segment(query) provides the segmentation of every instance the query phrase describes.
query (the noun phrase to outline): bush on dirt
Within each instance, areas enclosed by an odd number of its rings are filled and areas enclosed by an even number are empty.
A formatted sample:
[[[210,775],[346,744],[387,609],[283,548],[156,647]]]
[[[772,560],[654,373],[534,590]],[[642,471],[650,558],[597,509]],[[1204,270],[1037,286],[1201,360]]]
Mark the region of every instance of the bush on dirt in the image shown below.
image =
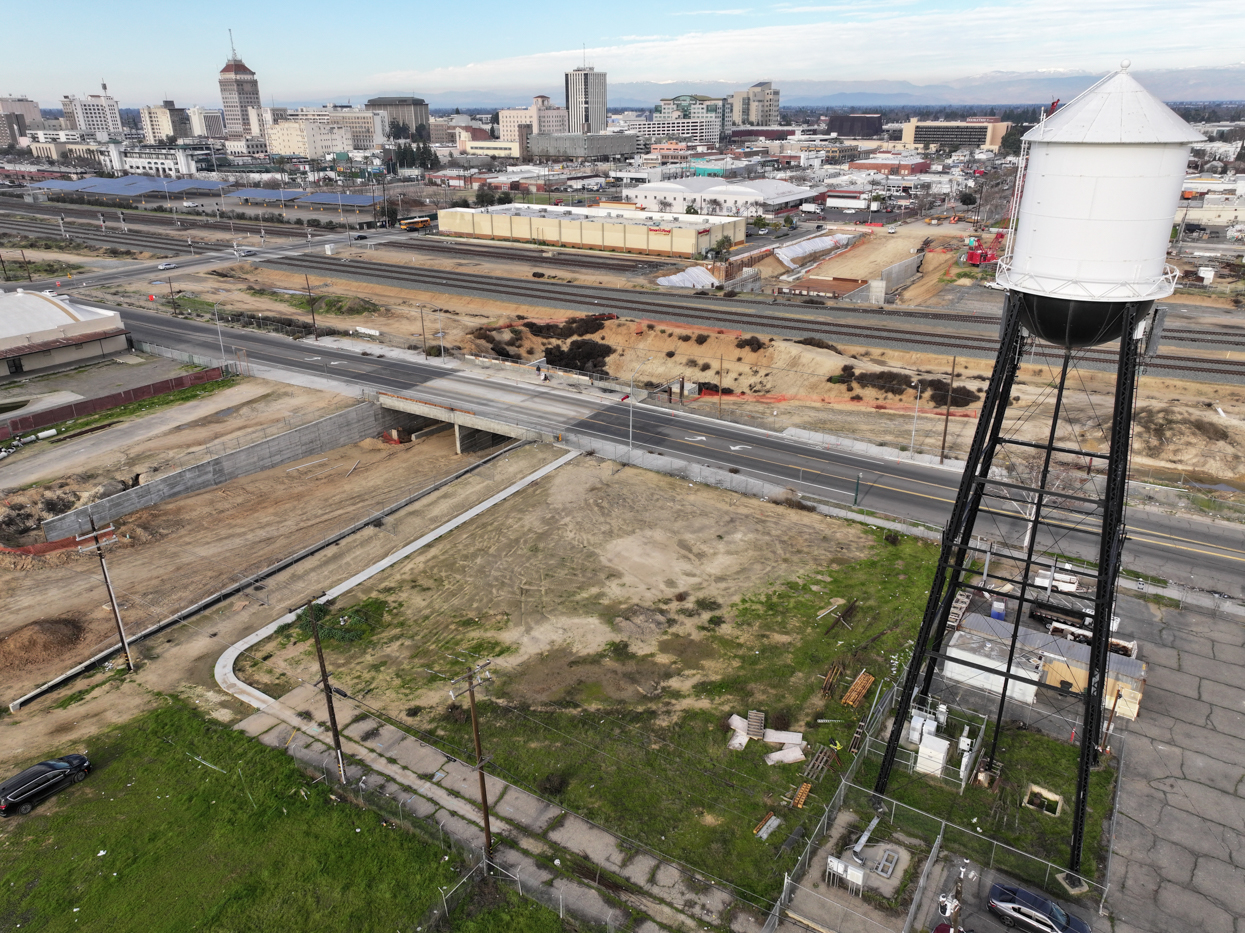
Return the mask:
[[[586,339],[572,340],[566,349],[556,346],[549,346],[546,351],[546,358],[550,366],[590,373],[595,372],[603,373],[606,371],[605,360],[616,351],[608,344]]]

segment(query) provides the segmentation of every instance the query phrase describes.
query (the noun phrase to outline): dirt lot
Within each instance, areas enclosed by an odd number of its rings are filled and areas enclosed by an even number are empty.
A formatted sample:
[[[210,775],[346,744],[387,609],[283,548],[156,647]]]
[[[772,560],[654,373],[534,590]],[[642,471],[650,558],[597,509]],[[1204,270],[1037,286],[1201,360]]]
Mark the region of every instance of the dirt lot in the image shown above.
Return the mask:
[[[0,679],[5,685],[0,723],[0,767],[26,759],[55,742],[84,738],[159,702],[156,692],[179,692],[225,722],[247,709],[217,689],[211,670],[224,647],[297,606],[555,458],[559,452],[530,445],[434,493],[385,520],[383,527],[369,527],[267,580],[265,589],[237,597],[136,646],[141,665],[137,674],[121,676],[98,670],[10,715],[6,703],[72,665],[113,630],[95,561],[74,556],[0,570],[0,591],[21,622],[30,623],[0,643]],[[235,481],[211,491],[175,500],[118,524],[123,543],[112,549],[109,565],[128,628],[137,627],[188,603],[267,554],[285,554],[359,519],[366,509],[397,498],[435,478],[469,465],[474,458],[455,456],[452,438],[443,434],[409,446],[379,450],[369,440],[332,453],[323,468],[365,460],[346,483],[336,479],[342,469],[316,479],[287,480],[275,471]],[[50,606],[46,594],[63,590],[63,599]],[[297,509],[314,495],[315,510]]]
[[[58,514],[100,497],[104,483],[127,484],[179,469],[205,458],[208,445],[252,442],[354,405],[357,399],[261,379],[247,379],[201,398],[144,414],[131,415],[102,430],[56,444],[41,441],[5,459],[0,466],[0,485],[8,504],[0,508],[0,530],[10,546],[34,543],[42,537],[23,539],[49,511],[40,503],[50,495],[57,499],[50,514]],[[10,522],[13,504],[36,505],[36,513],[19,528]],[[31,484],[42,484],[42,488],[30,489]]]
[[[445,652],[461,649],[498,658],[504,693],[520,702],[540,704],[587,691],[610,700],[639,700],[729,673],[729,665],[702,634],[731,616],[727,607],[745,594],[813,569],[859,557],[874,540],[855,526],[665,477],[585,456],[479,517],[469,528],[425,550],[341,600],[345,606],[375,596],[399,607],[398,618],[341,672],[352,691],[382,698],[387,705],[439,701],[443,689],[424,669],[445,667]],[[276,651],[274,664],[302,670],[308,662],[307,645],[276,636],[262,650]],[[610,645],[623,640],[630,645],[622,661],[610,657]],[[768,560],[777,539],[784,541],[782,561]]]
[[[444,432],[396,448],[371,439],[306,459],[324,461],[299,470],[281,466],[129,515],[115,522],[120,542],[109,553],[110,573],[124,600],[128,628],[142,629],[161,620],[177,609],[217,590],[237,576],[252,573],[348,524],[453,470],[457,462],[452,433]],[[71,551],[41,557],[0,554],[0,577],[5,594],[0,634],[12,636],[0,643],[0,670],[11,689],[43,675],[43,661],[69,668],[70,654],[85,656],[112,636],[112,620],[98,579],[96,560]],[[42,623],[49,618],[48,593],[56,592],[55,618],[64,623],[52,629]],[[54,649],[45,655],[36,648],[46,635]],[[27,626],[34,626],[30,644],[19,648]],[[359,461],[348,480],[344,476]],[[79,650],[66,652],[69,643]]]

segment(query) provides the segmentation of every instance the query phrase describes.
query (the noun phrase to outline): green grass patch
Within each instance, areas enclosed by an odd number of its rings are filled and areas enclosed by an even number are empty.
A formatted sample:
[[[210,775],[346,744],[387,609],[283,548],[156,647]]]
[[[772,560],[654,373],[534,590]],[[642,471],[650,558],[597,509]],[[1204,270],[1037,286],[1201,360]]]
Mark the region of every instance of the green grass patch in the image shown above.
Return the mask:
[[[772,900],[801,848],[779,857],[779,845],[800,825],[811,831],[836,784],[832,773],[817,786],[805,810],[788,809],[780,800],[801,781],[802,765],[768,766],[761,759],[774,748],[753,741],[741,752],[727,751],[726,716],[765,709],[770,727],[802,731],[810,745],[848,742],[884,680],[891,678],[920,621],[937,548],[918,539],[899,537],[890,545],[879,532],[876,545],[865,559],[789,580],[744,597],[728,609],[730,617],[662,650],[678,652],[689,669],[702,658],[691,651],[692,642],[731,674],[697,683],[689,689],[694,700],[710,700],[709,708],[678,709],[680,694],[668,687],[649,702],[611,702],[598,678],[617,669],[629,670],[645,693],[653,686],[642,678],[654,660],[637,654],[626,640],[610,641],[600,653],[568,662],[584,671],[583,680],[561,697],[536,708],[508,700],[504,677],[492,689],[497,699],[478,699],[484,742],[501,776],[527,786],[620,834]],[[450,748],[470,746],[470,721],[463,715],[445,715],[432,726]],[[848,686],[863,669],[878,679],[862,703],[853,709],[840,703]],[[858,602],[847,623],[817,617],[835,596]],[[784,825],[764,842],[751,832],[770,809],[779,813]],[[834,663],[842,671],[832,700],[821,697],[821,683]]]
[[[75,273],[86,271],[86,267],[76,264],[53,260],[40,260],[23,263],[10,256],[0,271],[0,276],[6,282],[36,281],[70,276]]]
[[[304,311],[313,311],[317,314],[345,316],[354,316],[377,313],[382,310],[380,306],[365,298],[337,295],[315,295],[314,297],[302,294],[293,294],[255,287],[247,286],[248,293],[278,301]]]
[[[973,834],[958,833],[946,848],[989,865],[993,840],[1063,867],[1068,866],[1079,747],[1032,730],[1005,728],[1000,735],[998,760],[1003,764],[998,791],[970,785],[961,796],[956,789],[922,775],[893,772],[886,795],[935,817],[935,821],[899,814],[896,826],[932,842],[941,819],[967,829]],[[1111,809],[1116,770],[1107,767],[1092,774],[1081,871],[1091,880],[1097,880],[1105,857],[1102,829]],[[994,851],[994,865],[1025,880],[1042,884],[1046,872],[1037,863]],[[1063,805],[1059,817],[1021,805],[1032,783],[1063,797]],[[880,762],[872,758],[863,762],[854,783],[865,788],[872,788]],[[988,743],[982,757],[990,751]]]
[[[211,722],[178,702],[173,703],[95,738],[89,750],[96,771],[84,782],[41,804],[30,816],[5,820],[0,832],[0,915],[9,924],[36,929],[101,929],[147,933],[190,930],[319,931],[410,929],[438,899],[437,886],[452,884],[458,875],[454,861],[442,862],[442,850],[398,829],[385,827],[377,814],[358,808],[304,775],[292,759],[218,723]]]
[[[78,240],[66,240],[58,238],[46,238],[22,236],[0,232],[0,247],[9,250],[33,250],[74,253],[80,255],[93,255],[111,258],[136,258],[138,254],[129,250],[91,245]]]
[[[564,926],[557,913],[521,896],[516,892],[490,879],[474,886],[470,894],[451,912],[449,928],[458,933],[557,933],[565,929],[579,929],[572,925]]]
[[[226,377],[217,380],[172,391],[164,394],[122,405],[63,422],[55,426],[61,434],[81,430],[108,421],[114,421],[137,417],[150,412],[206,397],[238,384],[240,377]]]
[[[386,626],[386,616],[393,608],[384,599],[370,598],[348,608],[337,608],[333,602],[309,604],[300,611],[293,622],[294,642],[314,639],[314,626],[319,623],[321,642],[335,642],[345,645],[365,644],[371,640],[374,634]]]

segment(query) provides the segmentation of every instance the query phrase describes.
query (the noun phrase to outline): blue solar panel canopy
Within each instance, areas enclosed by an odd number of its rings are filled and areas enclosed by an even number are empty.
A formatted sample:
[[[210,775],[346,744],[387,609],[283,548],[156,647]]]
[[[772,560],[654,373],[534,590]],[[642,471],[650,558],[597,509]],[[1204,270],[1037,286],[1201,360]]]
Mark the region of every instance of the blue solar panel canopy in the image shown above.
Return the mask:
[[[54,179],[40,182],[31,183],[30,187],[39,188],[45,188],[55,190],[77,190],[90,185],[99,180],[94,178],[85,178],[87,179],[75,180]]]
[[[317,204],[322,205],[358,207],[370,206],[384,199],[379,195],[369,195],[326,193],[317,193],[300,199],[298,204]]]
[[[304,197],[308,193],[301,189],[280,189],[246,188],[225,194],[225,196],[245,199],[273,201],[290,201]]]
[[[167,190],[171,192],[181,192],[191,190],[215,191],[228,186],[226,182],[185,178],[167,181]]]

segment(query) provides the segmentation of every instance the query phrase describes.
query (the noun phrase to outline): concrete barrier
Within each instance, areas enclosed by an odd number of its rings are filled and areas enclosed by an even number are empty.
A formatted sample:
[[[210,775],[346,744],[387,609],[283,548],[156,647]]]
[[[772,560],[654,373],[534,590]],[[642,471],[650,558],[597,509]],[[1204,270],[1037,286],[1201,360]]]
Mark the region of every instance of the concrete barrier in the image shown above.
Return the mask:
[[[210,488],[235,478],[260,472],[296,459],[378,436],[390,427],[413,431],[433,422],[428,419],[367,402],[298,428],[183,469],[45,521],[42,527],[49,541],[89,531],[92,517],[98,527],[132,512],[155,505],[168,499]]]

